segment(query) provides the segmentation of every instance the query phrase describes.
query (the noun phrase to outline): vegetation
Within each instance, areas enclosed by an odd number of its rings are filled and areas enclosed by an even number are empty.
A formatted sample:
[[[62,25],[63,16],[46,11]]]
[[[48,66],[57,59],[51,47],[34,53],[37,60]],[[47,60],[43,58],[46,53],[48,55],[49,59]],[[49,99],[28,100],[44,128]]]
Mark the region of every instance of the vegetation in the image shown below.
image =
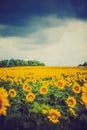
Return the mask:
[[[49,130],[81,130],[87,130],[87,69],[84,67],[73,67],[69,68],[63,67],[32,67],[13,67],[9,68],[0,68],[0,130]]]
[[[78,65],[81,66],[87,66],[87,62],[83,62],[85,63]]]
[[[35,60],[28,60],[28,61],[17,59],[12,59],[8,60],[1,60],[0,63],[0,67],[5,67],[18,66],[45,66],[45,64]]]

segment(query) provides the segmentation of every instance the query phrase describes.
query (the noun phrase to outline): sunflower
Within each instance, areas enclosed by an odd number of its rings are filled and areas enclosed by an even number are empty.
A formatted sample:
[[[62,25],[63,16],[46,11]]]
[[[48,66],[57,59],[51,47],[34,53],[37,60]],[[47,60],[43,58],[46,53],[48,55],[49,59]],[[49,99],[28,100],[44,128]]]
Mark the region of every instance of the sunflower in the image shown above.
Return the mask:
[[[23,86],[23,90],[30,92],[32,89],[28,84],[24,84]]]
[[[2,87],[0,89],[0,95],[3,95],[3,97],[8,97],[8,94],[6,90]]]
[[[81,99],[84,104],[85,104],[85,105],[87,109],[87,87],[85,83],[85,86],[82,87],[82,92]]]
[[[8,92],[10,97],[15,97],[17,93],[16,92],[14,89],[10,89],[9,92]]]
[[[6,115],[7,113],[6,114],[7,110],[7,106],[8,108],[10,106],[9,101],[6,97],[3,97],[3,94],[0,94],[0,115]]]
[[[45,88],[44,86],[40,88],[40,94],[44,94],[43,95],[47,94],[48,90],[46,86]]]
[[[66,102],[68,106],[69,107],[74,108],[76,104],[76,99],[74,98],[75,97],[69,96],[66,101]]]
[[[23,87],[23,90],[27,91],[25,90],[27,90],[28,84],[26,83],[24,83]]]
[[[72,88],[73,92],[77,94],[81,92],[81,86],[78,84],[74,84]]]
[[[74,109],[73,108],[69,108],[69,110],[72,116],[73,115],[75,118],[77,115]]]
[[[31,92],[26,96],[26,98],[29,102],[33,102],[35,98],[35,94]]]
[[[52,121],[54,123],[58,123],[59,121],[59,117],[60,119],[61,115],[59,111],[55,109],[51,109],[49,113],[48,120],[49,118],[51,122]]]
[[[64,86],[64,81],[63,80],[59,80],[57,84],[57,86],[59,89],[63,89],[65,85]]]

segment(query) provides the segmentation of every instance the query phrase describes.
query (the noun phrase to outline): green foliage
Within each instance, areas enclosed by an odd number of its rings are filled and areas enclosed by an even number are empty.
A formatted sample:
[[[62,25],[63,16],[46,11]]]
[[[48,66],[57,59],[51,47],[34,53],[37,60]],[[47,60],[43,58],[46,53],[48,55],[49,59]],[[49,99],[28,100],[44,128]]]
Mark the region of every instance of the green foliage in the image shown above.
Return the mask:
[[[1,60],[0,63],[0,67],[6,67],[19,66],[45,66],[45,64],[39,61],[33,60],[28,60],[28,61],[17,59],[11,59],[9,60]]]
[[[77,66],[87,66],[87,62],[82,63],[84,64],[80,64]]]

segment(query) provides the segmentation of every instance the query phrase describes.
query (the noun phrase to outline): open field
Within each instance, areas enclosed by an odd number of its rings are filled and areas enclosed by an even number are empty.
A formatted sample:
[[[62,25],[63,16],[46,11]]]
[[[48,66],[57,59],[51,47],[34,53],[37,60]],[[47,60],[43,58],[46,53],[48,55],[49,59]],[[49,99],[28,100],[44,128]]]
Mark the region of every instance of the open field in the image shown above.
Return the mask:
[[[0,68],[0,121],[1,121],[0,125],[0,129],[5,130],[27,129],[41,130],[48,129],[52,130],[53,129],[57,130],[61,129],[66,130],[81,129],[86,130],[87,126],[87,68],[85,67],[11,67],[7,68]],[[11,120],[12,121],[10,126],[9,124]]]

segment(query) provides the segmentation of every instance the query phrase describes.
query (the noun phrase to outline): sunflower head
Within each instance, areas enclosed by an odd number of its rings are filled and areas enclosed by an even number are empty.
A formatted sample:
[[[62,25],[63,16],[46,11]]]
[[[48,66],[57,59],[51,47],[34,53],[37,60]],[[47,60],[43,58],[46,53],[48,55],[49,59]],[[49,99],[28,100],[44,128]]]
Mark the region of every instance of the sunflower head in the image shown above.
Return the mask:
[[[47,94],[48,90],[48,88],[43,86],[43,87],[40,88],[40,94],[44,94],[43,95]]]
[[[63,89],[64,87],[64,81],[63,80],[59,80],[58,82],[58,86],[56,86],[60,89]]]
[[[77,94],[81,92],[81,86],[78,84],[74,84],[72,88],[73,92]]]
[[[16,95],[17,94],[15,90],[14,89],[10,89],[8,93],[9,93],[9,96],[14,98]]]
[[[66,102],[68,106],[69,107],[74,108],[76,104],[76,99],[74,98],[75,97],[69,96],[66,101]]]
[[[28,85],[28,83],[24,83],[23,86],[23,90],[25,90],[26,92]]]
[[[0,97],[0,115],[6,115],[7,113],[7,107],[10,107],[9,100],[8,101],[7,97],[3,97],[3,94],[1,94]]]
[[[30,92],[32,89],[28,84],[24,84],[23,86],[23,90]]]
[[[87,109],[87,86],[83,86],[82,88],[82,92],[81,99],[83,103],[86,107]]]
[[[26,96],[26,100],[30,102],[33,102],[35,98],[35,94],[31,92]]]
[[[69,110],[72,116],[76,117],[77,115],[74,109],[73,108],[69,108]]]
[[[0,89],[0,95],[3,95],[3,97],[8,97],[8,92],[7,94],[6,88],[5,90],[2,86]]]
[[[59,117],[60,119],[61,115],[59,111],[55,109],[51,109],[48,116],[48,119],[54,123],[58,123],[59,121]]]

